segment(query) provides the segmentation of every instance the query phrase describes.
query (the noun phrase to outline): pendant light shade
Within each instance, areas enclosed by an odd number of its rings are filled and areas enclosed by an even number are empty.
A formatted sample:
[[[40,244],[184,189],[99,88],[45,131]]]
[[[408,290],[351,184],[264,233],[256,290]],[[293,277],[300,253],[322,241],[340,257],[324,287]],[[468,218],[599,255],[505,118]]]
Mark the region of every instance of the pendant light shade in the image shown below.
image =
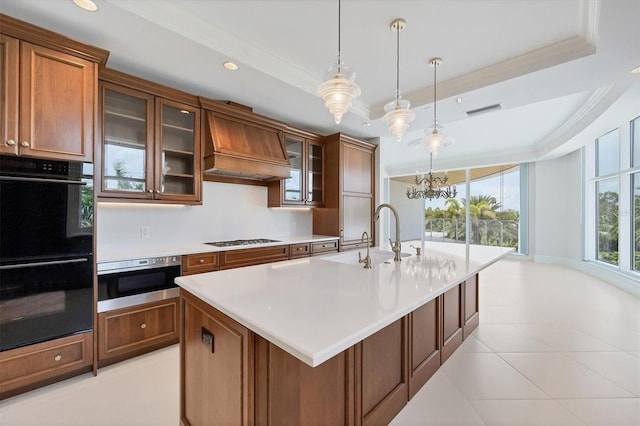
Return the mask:
[[[333,116],[336,124],[340,123],[343,115],[348,111],[352,104],[353,99],[357,98],[361,93],[360,87],[355,81],[355,72],[351,72],[347,66],[343,64],[341,49],[341,2],[338,0],[338,51],[337,60],[329,70],[328,75],[324,82],[317,88],[317,94],[324,100],[325,105]]]
[[[400,142],[410,123],[415,117],[414,112],[410,110],[410,103],[407,99],[402,99],[399,87],[399,36],[406,26],[406,22],[402,19],[396,19],[390,24],[390,29],[397,34],[396,43],[396,86],[395,99],[384,106],[386,112],[382,119],[383,123],[388,126],[391,132],[396,138],[398,142]]]

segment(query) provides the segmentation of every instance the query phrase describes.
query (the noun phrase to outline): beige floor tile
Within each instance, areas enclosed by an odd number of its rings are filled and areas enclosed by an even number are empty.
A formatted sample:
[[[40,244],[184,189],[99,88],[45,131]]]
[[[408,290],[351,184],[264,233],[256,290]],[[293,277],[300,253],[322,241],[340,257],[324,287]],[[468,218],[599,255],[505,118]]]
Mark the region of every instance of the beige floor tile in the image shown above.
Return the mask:
[[[506,353],[515,352],[549,352],[554,350],[551,347],[542,341],[526,333],[522,330],[513,325],[505,324],[481,324],[475,332],[474,335],[477,339],[488,347],[494,352],[502,352]]]
[[[516,325],[517,328],[526,334],[541,341],[550,346],[553,350],[560,351],[616,351],[617,349],[597,339],[575,329],[564,326],[561,324],[548,324],[544,325]]]
[[[549,397],[529,380],[494,353],[455,353],[441,368],[454,385],[464,393],[467,398],[472,399],[544,399]]]
[[[508,426],[531,425],[549,426],[554,425],[561,425],[565,426],[574,425],[584,425],[585,423],[571,413],[565,408],[553,400],[473,400],[471,404],[487,425],[501,425]]]
[[[576,399],[558,400],[558,403],[562,405],[589,425],[596,426],[613,425],[636,426],[640,425],[640,399],[636,398],[611,398],[607,399]]]
[[[534,383],[552,398],[603,398],[632,397],[633,395],[614,383],[577,362],[559,353],[541,353],[519,354],[498,354],[506,361]]]
[[[568,352],[563,354],[575,360],[621,387],[630,392],[636,397],[640,397],[640,360],[632,355],[624,352]]]
[[[392,420],[390,426],[455,425],[481,425],[485,424],[462,393],[451,382],[447,376],[438,371],[429,381],[408,403],[406,407]]]
[[[457,352],[464,353],[479,353],[492,352],[492,350],[478,340],[475,335],[478,329],[470,336],[465,339],[462,345],[458,348]]]

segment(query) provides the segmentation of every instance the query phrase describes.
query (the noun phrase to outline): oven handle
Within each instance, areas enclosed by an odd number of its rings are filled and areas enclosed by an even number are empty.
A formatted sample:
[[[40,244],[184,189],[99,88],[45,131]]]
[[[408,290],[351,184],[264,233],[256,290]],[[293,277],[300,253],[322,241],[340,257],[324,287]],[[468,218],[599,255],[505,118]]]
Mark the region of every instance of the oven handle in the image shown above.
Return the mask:
[[[65,180],[42,178],[29,177],[9,176],[0,176],[0,180],[13,181],[39,182],[48,183],[58,183],[65,184],[82,185],[86,185],[86,182],[71,180]]]
[[[90,259],[87,258],[80,258],[76,259],[64,260],[57,261],[53,261],[39,262],[18,264],[10,265],[0,266],[0,270],[6,270],[22,268],[44,266],[65,264],[86,262]]]

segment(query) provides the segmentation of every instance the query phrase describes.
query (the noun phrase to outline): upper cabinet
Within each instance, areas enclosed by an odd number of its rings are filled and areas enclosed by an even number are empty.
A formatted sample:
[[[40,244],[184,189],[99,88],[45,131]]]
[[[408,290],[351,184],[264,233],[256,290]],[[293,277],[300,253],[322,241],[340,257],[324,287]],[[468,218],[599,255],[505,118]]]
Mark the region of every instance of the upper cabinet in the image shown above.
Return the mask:
[[[268,207],[293,206],[324,206],[324,144],[319,136],[294,129],[288,129],[285,133],[285,145],[287,156],[291,165],[290,176],[289,178],[269,183],[268,194]]]
[[[100,80],[101,142],[96,150],[96,159],[101,169],[98,199],[121,199],[194,204],[201,202],[201,173],[200,112],[196,98],[156,86],[148,82],[110,70],[104,70]]]
[[[95,132],[97,79],[99,64],[105,62],[108,55],[106,51],[79,43],[62,36],[1,14],[0,41],[0,76],[3,93],[0,97],[1,133],[0,153],[54,159],[93,162],[93,140]]]
[[[361,241],[362,232],[367,231],[372,241],[374,240],[373,229],[374,192],[375,172],[374,163],[375,145],[338,133],[324,138],[326,155],[325,178],[325,208],[315,209],[313,213],[313,234],[339,236],[341,249],[357,248],[366,244]]]

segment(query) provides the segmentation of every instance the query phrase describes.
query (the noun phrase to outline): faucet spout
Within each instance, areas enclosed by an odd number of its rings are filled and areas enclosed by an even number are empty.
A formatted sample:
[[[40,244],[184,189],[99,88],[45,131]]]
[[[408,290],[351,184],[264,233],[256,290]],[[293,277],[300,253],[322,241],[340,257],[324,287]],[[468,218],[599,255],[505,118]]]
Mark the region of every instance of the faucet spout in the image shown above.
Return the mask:
[[[379,205],[376,209],[374,213],[374,221],[378,221],[380,212],[382,208],[386,207],[390,209],[394,215],[395,219],[396,233],[396,241],[393,243],[389,240],[392,247],[392,251],[394,252],[394,261],[401,261],[400,253],[401,249],[400,236],[400,228],[399,215],[395,207],[388,203],[384,203]]]

